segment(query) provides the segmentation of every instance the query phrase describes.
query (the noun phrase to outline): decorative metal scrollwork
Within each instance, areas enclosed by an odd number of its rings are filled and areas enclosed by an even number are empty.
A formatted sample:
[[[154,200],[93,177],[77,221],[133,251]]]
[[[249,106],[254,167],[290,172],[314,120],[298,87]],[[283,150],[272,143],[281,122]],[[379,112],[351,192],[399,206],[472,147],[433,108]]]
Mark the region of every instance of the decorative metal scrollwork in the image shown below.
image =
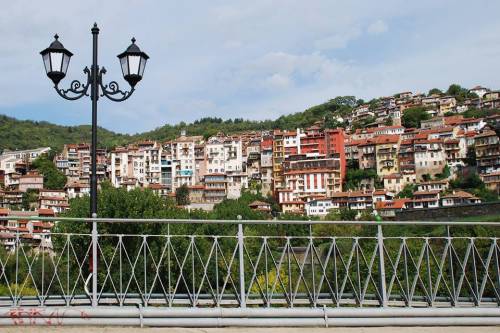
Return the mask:
[[[104,67],[100,70],[99,77],[99,84],[101,88],[101,97],[106,97],[111,100],[116,102],[120,102],[125,100],[129,98],[133,93],[135,89],[132,87],[130,91],[124,91],[120,90],[119,84],[115,81],[111,81],[108,85],[103,85],[102,80],[103,75],[106,74],[106,70]]]
[[[89,69],[86,66],[83,71],[87,76],[87,83],[83,84],[78,80],[73,80],[70,85],[68,89],[59,88],[57,84],[55,87],[55,89],[60,96],[68,100],[76,100],[84,96],[88,96],[88,90],[91,84],[91,74]]]

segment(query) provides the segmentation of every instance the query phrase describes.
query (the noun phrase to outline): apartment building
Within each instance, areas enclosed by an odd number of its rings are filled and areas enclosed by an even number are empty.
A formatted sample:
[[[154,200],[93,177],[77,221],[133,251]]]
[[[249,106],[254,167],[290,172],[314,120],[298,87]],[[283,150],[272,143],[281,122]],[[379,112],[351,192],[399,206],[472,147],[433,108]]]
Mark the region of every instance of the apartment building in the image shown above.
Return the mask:
[[[3,159],[8,159],[12,158],[18,161],[23,161],[31,163],[37,158],[43,155],[47,155],[51,151],[51,147],[40,147],[40,148],[25,150],[17,150],[13,151],[9,150],[4,150],[0,156],[0,164]]]
[[[65,189],[68,199],[74,199],[72,198],[82,197],[86,195],[90,195],[90,186],[89,184],[85,184],[78,182],[72,182],[66,184]]]
[[[63,190],[52,190],[44,189],[39,191],[39,198],[38,200],[40,209],[47,209],[51,210],[55,213],[61,213],[69,208],[67,193]]]
[[[272,136],[268,135],[262,137],[260,151],[260,166],[261,174],[262,194],[267,195],[272,193],[273,185],[273,141]]]
[[[475,145],[475,149],[477,164],[478,172],[481,174],[491,173],[500,170],[500,142],[499,138],[494,131],[490,130],[486,130],[481,133],[479,133],[474,137]]]
[[[253,138],[248,144],[246,148],[246,161],[244,163],[246,167],[247,178],[249,183],[256,184],[262,188],[262,181],[261,158],[261,138]]]
[[[230,199],[238,198],[241,194],[241,188],[248,188],[248,176],[246,172],[243,168],[242,143],[238,137],[227,137],[223,135],[218,135],[208,139],[205,147],[206,151],[206,169],[209,174],[224,174],[226,177],[226,185],[227,197]]]
[[[362,143],[358,144],[358,148],[359,168],[362,169],[376,169],[376,144],[375,140],[371,139],[365,139]]]
[[[425,180],[425,178],[430,176],[433,177],[437,174],[441,174],[446,163],[446,157],[443,140],[439,139],[416,139],[414,142],[415,169],[417,180]]]
[[[159,143],[152,141],[143,141],[136,144],[125,147],[118,147],[110,153],[109,176],[112,183],[115,187],[127,187],[133,184],[143,187],[148,187],[153,184],[158,184],[162,183],[162,177],[164,162],[163,148]]]
[[[200,155],[199,157],[200,152],[197,148],[203,141],[203,136],[187,136],[185,131],[182,131],[180,137],[171,142],[171,149],[170,159],[172,167],[172,191],[184,184],[191,186],[197,184],[197,175],[196,177],[197,164],[199,170]],[[210,171],[207,164],[206,173],[218,173],[215,171]],[[205,156],[208,154],[206,146],[205,148]]]
[[[444,139],[444,147],[446,159],[446,164],[454,170],[459,168],[465,166],[465,160],[467,156],[467,150],[465,137],[458,137],[456,138]]]
[[[399,172],[398,153],[399,149],[400,137],[399,135],[380,135],[375,138],[375,150],[376,168],[378,176],[383,176]]]
[[[217,173],[213,174],[206,174],[204,178],[204,198],[205,202],[210,203],[218,203],[222,201],[227,198],[227,184],[226,175],[223,173]]]
[[[18,190],[4,190],[0,189],[0,207],[3,208],[7,208],[20,209],[20,208],[22,204],[23,192],[22,192]]]
[[[496,171],[494,172],[488,173],[480,175],[481,179],[485,184],[487,188],[491,190],[496,192],[499,196],[500,194],[500,171]]]
[[[273,134],[273,190],[276,194],[278,190],[283,188],[283,182],[284,180],[282,174],[282,165],[284,161],[285,157],[284,136],[285,132],[279,130],[275,130]]]
[[[304,154],[291,156],[283,163],[284,190],[280,192],[280,205],[288,205],[294,201],[306,202],[321,197],[331,197],[333,193],[342,191],[342,181],[343,177],[340,158],[339,156],[327,158],[323,157],[308,157]]]
[[[27,172],[26,174],[19,177],[19,191],[24,192],[25,192],[30,189],[37,190],[43,189],[43,175],[42,175],[35,171],[30,171],[32,172]]]
[[[78,182],[86,184],[90,184],[91,168],[91,148],[89,144],[83,143],[78,144],[65,144],[61,153],[56,156],[54,160],[56,167],[67,176],[69,182]],[[103,149],[97,149],[97,160],[96,164],[98,181],[101,181],[107,177],[107,152]]]

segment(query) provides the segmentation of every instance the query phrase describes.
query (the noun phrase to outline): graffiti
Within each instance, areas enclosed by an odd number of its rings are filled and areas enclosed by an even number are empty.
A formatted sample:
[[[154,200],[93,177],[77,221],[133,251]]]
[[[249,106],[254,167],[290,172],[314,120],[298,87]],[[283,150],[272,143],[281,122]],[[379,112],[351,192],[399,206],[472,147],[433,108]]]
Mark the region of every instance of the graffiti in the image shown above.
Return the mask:
[[[7,315],[12,321],[12,325],[40,325],[57,326],[62,325],[65,317],[69,317],[69,314],[75,314],[70,317],[78,317],[85,320],[89,320],[90,318],[87,312],[82,310],[70,309],[61,309],[39,308],[13,308],[8,311]]]

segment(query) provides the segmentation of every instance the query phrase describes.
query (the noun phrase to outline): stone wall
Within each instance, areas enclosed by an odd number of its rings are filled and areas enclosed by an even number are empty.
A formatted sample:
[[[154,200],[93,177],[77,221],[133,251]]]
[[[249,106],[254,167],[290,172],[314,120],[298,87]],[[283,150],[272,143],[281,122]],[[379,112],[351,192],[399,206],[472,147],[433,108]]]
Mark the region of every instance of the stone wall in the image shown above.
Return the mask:
[[[410,209],[399,212],[396,212],[395,220],[406,221],[444,220],[451,220],[463,217],[493,215],[500,215],[500,201],[490,202],[486,203],[444,207],[423,209]]]

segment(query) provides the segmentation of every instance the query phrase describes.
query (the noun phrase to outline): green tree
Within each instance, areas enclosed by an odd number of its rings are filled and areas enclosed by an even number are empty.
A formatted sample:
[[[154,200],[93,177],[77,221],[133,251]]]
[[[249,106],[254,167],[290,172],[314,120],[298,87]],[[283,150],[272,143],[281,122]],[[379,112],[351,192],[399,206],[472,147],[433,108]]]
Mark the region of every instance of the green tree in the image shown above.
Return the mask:
[[[469,98],[478,98],[478,96],[474,93],[470,93],[468,89],[464,88],[457,84],[451,84],[445,94],[455,97],[457,101],[461,103],[462,102],[466,99]]]
[[[402,121],[402,125],[407,128],[420,128],[421,122],[421,121],[430,119],[430,116],[426,108],[422,107],[412,107],[407,109],[403,112]]]
[[[413,194],[416,189],[416,185],[412,184],[406,184],[405,186],[397,195],[398,198],[412,198],[413,196]]]
[[[32,166],[34,168],[41,174],[42,174],[44,178],[43,183],[44,181],[44,189],[63,189],[67,181],[67,177],[63,173],[59,171],[55,165],[52,160],[51,160],[46,156],[41,156],[33,161]]]
[[[439,180],[448,179],[451,175],[451,171],[450,167],[446,164],[443,168],[443,169],[441,173],[436,175],[435,178]]]
[[[349,190],[359,189],[360,184],[364,180],[372,180],[377,183],[378,177],[377,173],[375,169],[359,169],[347,167],[346,177],[345,188]]]
[[[22,201],[22,208],[25,210],[31,210],[33,205],[37,203],[39,191],[35,189],[28,189],[24,194],[23,192]]]
[[[249,206],[250,203],[257,200],[266,202],[266,198],[262,197],[259,192],[255,194],[250,191],[245,190],[238,199],[227,199],[218,204],[214,206],[213,215],[214,218],[224,220],[234,220],[239,214],[243,219],[254,220],[264,220],[270,218],[269,214],[264,213],[259,211],[252,210]]]
[[[182,185],[176,189],[175,195],[176,201],[179,206],[185,206],[190,204],[189,193],[189,189],[187,185],[185,184]]]
[[[358,212],[355,210],[348,208],[342,208],[339,210],[340,218],[341,220],[348,221],[354,221],[356,218]]]
[[[437,94],[438,95],[442,95],[443,93],[440,89],[436,88],[431,88],[433,89],[430,89],[427,95],[429,96]]]
[[[480,198],[485,202],[494,201],[498,200],[498,194],[494,191],[488,189],[477,173],[470,173],[466,175],[461,175],[454,180],[450,181],[450,187],[453,189],[460,189],[465,190],[472,193]]]

